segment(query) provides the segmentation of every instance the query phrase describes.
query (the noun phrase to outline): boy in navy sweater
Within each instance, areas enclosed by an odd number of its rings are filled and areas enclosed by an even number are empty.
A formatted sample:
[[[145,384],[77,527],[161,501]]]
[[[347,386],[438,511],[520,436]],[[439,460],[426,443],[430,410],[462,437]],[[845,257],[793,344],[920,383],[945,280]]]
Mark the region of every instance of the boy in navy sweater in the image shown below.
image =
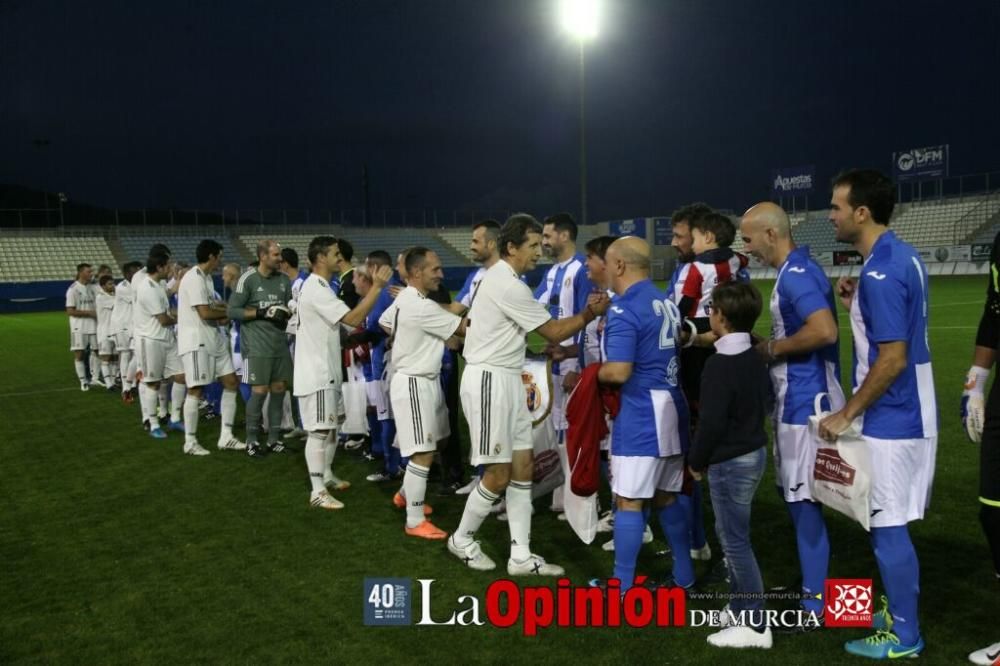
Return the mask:
[[[771,401],[771,386],[766,366],[752,348],[750,334],[762,308],[761,294],[750,284],[731,282],[715,287],[709,312],[711,329],[720,337],[715,344],[717,353],[707,360],[702,374],[701,397],[701,417],[687,460],[692,475],[698,480],[707,472],[718,537],[726,558],[732,597],[728,607],[733,618],[742,616],[743,624],[728,626],[729,614],[723,613],[721,624],[724,628],[706,639],[714,646],[740,648],[754,647],[766,649],[772,647],[772,635],[763,618],[763,582],[750,542],[751,504],[766,465],[766,435],[764,425]]]

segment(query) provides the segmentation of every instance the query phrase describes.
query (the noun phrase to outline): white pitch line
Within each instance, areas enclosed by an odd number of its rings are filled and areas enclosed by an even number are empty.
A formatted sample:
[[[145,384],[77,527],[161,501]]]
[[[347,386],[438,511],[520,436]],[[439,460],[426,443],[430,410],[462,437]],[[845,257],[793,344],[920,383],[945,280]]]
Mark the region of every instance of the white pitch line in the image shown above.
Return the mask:
[[[63,392],[78,391],[78,388],[55,388],[53,389],[46,389],[33,391],[17,392],[6,393],[0,394],[0,398],[13,397],[20,397],[52,393]]]

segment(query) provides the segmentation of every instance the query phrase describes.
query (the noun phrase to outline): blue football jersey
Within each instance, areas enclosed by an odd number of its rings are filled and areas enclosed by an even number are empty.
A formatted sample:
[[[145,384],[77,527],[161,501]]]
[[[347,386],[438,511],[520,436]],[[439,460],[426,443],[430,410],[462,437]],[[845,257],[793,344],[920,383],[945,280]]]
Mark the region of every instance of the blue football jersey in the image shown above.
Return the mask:
[[[615,298],[608,310],[603,342],[605,359],[609,362],[632,362],[632,373],[621,389],[621,407],[612,429],[612,451],[613,455],[661,457],[680,454],[688,449],[688,408],[679,384],[680,344],[678,337],[681,318],[677,307],[647,279],[631,286],[624,294]]]
[[[863,434],[876,438],[889,439],[929,438],[937,435],[937,413],[928,337],[928,280],[925,266],[914,248],[897,238],[892,231],[886,231],[874,244],[870,255],[863,265],[851,309],[851,322],[854,339],[854,388],[860,387],[877,358],[879,343],[903,341],[907,346],[907,366],[883,395],[863,413]]]
[[[788,356],[784,361],[771,366],[771,376],[775,391],[777,418],[782,424],[807,425],[809,416],[814,413],[814,399],[817,394],[826,393],[830,395],[830,410],[839,410],[845,403],[840,381],[839,341],[805,354]],[[792,251],[779,269],[778,276],[771,295],[770,308],[772,319],[771,338],[784,339],[797,334],[811,315],[823,309],[828,309],[836,323],[837,317],[833,291],[829,280],[819,266],[811,257],[807,245]]]

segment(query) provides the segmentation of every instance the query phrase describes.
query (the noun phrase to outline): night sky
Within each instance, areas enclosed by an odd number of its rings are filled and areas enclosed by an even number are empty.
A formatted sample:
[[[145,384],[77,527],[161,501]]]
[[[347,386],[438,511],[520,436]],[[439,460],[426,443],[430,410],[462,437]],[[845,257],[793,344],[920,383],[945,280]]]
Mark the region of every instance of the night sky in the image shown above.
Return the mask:
[[[0,1],[0,182],[66,193],[76,201],[112,207],[245,208],[357,208],[362,204],[361,165],[368,165],[372,208],[515,208],[543,215],[562,209],[579,212],[579,58],[577,42],[558,27],[555,0],[200,2]],[[1000,170],[1000,1],[604,0],[601,34],[585,48],[590,221],[669,212],[680,204],[697,199],[737,211],[768,195],[770,169],[814,163],[821,184],[842,167],[870,166],[889,171],[892,151],[949,142],[952,174]],[[811,207],[826,205],[822,191]]]

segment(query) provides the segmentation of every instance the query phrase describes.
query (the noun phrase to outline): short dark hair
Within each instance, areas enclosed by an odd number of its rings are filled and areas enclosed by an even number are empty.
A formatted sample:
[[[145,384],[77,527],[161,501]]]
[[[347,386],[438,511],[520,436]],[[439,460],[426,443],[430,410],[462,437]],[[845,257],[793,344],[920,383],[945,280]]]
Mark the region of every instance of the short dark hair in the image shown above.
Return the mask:
[[[343,238],[338,238],[337,242],[340,253],[344,260],[350,263],[352,261],[354,254],[354,249],[352,244],[347,240]]]
[[[169,258],[173,254],[169,247],[162,243],[156,243],[151,246],[149,251],[148,256],[164,254]]]
[[[146,262],[146,269],[148,273],[155,273],[162,267],[170,263],[170,255],[162,251],[160,252],[151,252]]]
[[[376,250],[369,253],[366,259],[366,263],[371,263],[380,266],[392,266],[392,259],[386,251],[382,250]]]
[[[544,225],[553,225],[556,232],[568,231],[572,241],[577,240],[578,231],[578,227],[573,218],[569,213],[561,212],[545,218]]]
[[[299,262],[299,257],[297,251],[292,248],[281,248],[281,255],[282,261],[286,263],[293,268],[298,268]]]
[[[501,230],[501,225],[497,220],[490,218],[476,222],[472,227],[473,232],[480,228],[485,228],[486,230],[487,240],[496,240]]]
[[[195,253],[197,263],[201,264],[209,261],[212,256],[217,257],[221,256],[224,247],[218,242],[212,239],[204,239],[197,245]]]
[[[880,172],[872,169],[855,169],[842,172],[833,179],[832,187],[849,186],[848,201],[853,209],[863,206],[868,208],[874,221],[880,225],[888,226],[894,209],[896,198],[896,190],[895,185],[891,179]]]
[[[76,267],[76,272],[78,276],[84,269],[89,268],[92,266],[88,263],[84,262],[83,263],[79,263]]]
[[[132,261],[125,263],[122,267],[123,276],[127,279],[130,279],[135,273],[142,268],[143,264],[137,261]]]
[[[515,213],[507,219],[501,229],[497,240],[500,257],[509,256],[508,244],[512,243],[517,247],[522,246],[528,239],[530,233],[542,234],[543,226],[532,216],[526,213]]]
[[[752,284],[732,281],[720,284],[712,290],[712,308],[717,311],[727,319],[734,332],[750,333],[762,311],[762,298],[760,292]]]
[[[102,264],[98,266],[97,272],[100,273],[106,271],[111,272],[112,270],[111,266],[107,264]]]
[[[307,252],[307,256],[311,264],[315,264],[319,256],[324,255],[328,252],[330,247],[338,244],[337,238],[327,235],[315,237],[310,241]],[[297,264],[297,254],[296,256],[296,266]]]
[[[614,241],[619,238],[615,236],[606,235],[593,238],[585,244],[585,249],[586,253],[596,255],[603,261],[605,257],[607,250]]]
[[[404,256],[404,264],[407,274],[410,274],[414,271],[422,267],[426,262],[427,255],[431,250],[422,246],[415,246],[405,251]]]
[[[702,202],[695,202],[678,208],[671,216],[671,227],[681,223],[690,223],[693,219],[707,215],[714,212],[713,208],[707,204]]]
[[[691,230],[698,229],[704,232],[711,232],[715,237],[717,244],[721,247],[730,247],[735,238],[736,232],[735,226],[731,219],[727,216],[717,212],[711,212],[711,213],[696,217],[690,221]]]
[[[102,276],[99,280],[99,285],[103,287],[107,282],[114,282],[114,276],[107,274]]]

